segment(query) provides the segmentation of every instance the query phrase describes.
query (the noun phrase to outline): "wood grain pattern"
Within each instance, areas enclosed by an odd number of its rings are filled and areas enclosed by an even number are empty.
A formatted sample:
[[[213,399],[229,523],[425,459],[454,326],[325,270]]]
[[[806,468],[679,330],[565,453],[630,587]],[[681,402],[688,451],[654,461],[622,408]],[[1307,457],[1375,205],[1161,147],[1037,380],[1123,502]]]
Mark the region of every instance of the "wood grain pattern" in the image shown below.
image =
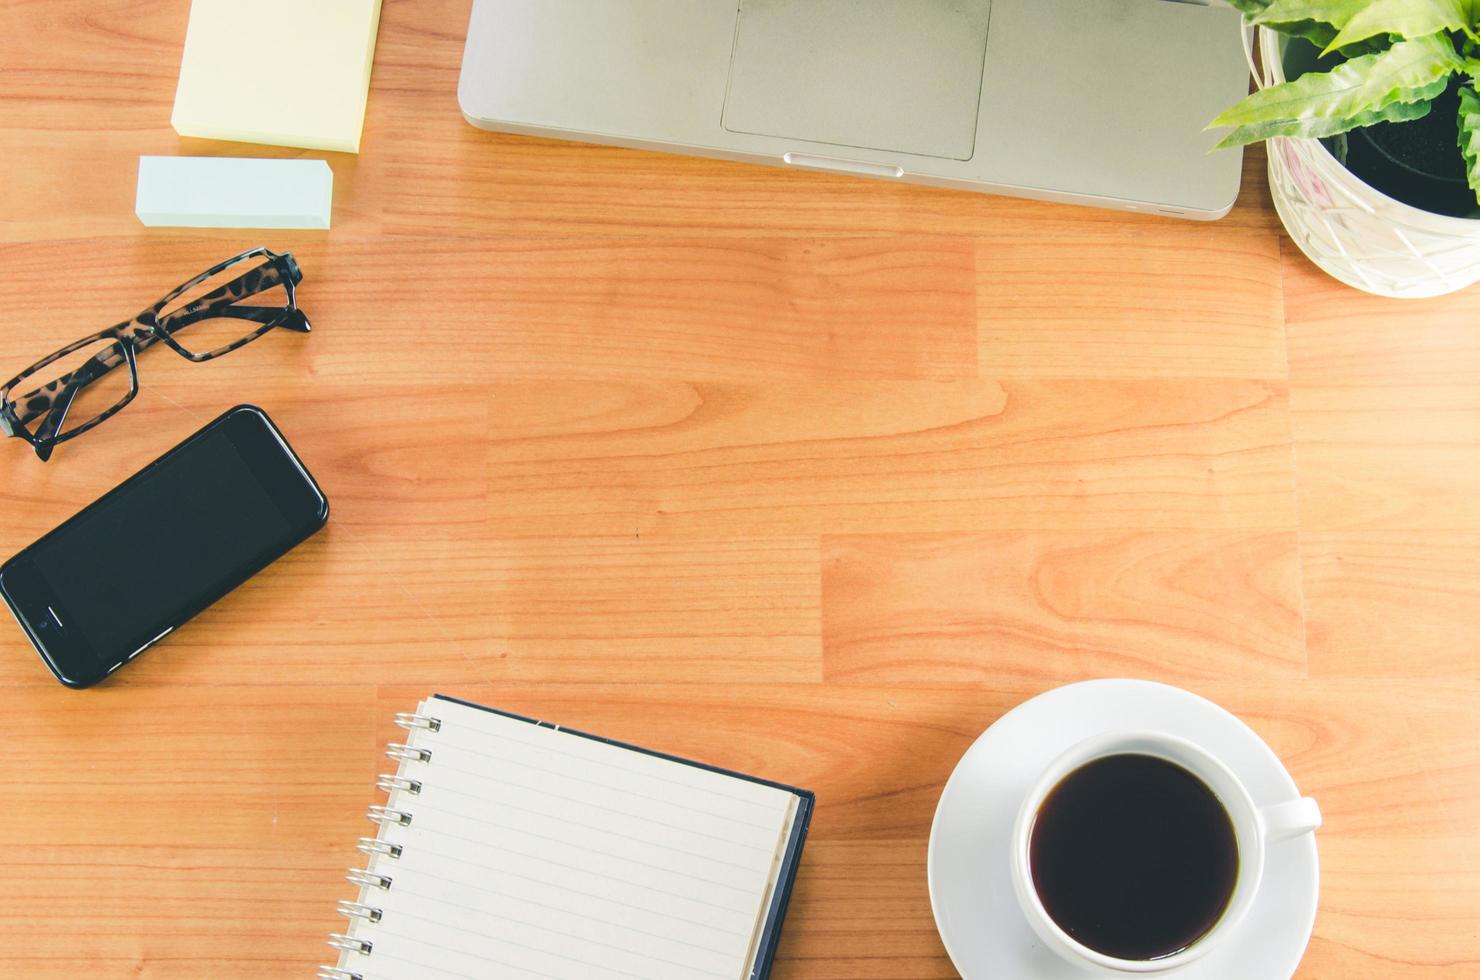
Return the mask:
[[[616,409],[593,419],[575,399],[564,399],[571,417],[539,438],[494,439],[490,445],[489,526],[503,533],[628,533],[691,534],[716,525],[753,534],[864,533],[883,527],[898,531],[968,531],[985,528],[1292,527],[1295,519],[1285,392],[1264,382],[1204,380],[1155,382],[1084,380],[977,381],[947,384],[863,384],[646,387],[630,391]],[[552,397],[546,385],[500,389],[495,430],[528,402]]]
[[[1315,272],[1278,231],[1258,149],[1246,155],[1244,192],[1229,219],[1209,225],[479,132],[463,123],[453,98],[470,0],[385,0],[362,155],[329,154],[336,179],[333,231],[279,233],[141,229],[131,211],[140,153],[298,156],[300,151],[177,139],[168,124],[188,6],[185,0],[6,0],[0,11],[0,361],[16,370],[61,344],[132,314],[199,269],[258,242],[298,255],[311,336],[274,335],[207,366],[148,351],[137,402],[43,466],[12,440],[0,448],[0,553],[11,554],[236,402],[256,401],[275,416],[333,500],[330,526],[97,690],[73,693],[55,684],[16,630],[0,631],[0,709],[9,723],[10,806],[0,827],[0,977],[37,978],[303,977],[322,960],[373,789],[394,714],[437,690],[815,789],[820,801],[775,973],[779,980],[913,980],[956,976],[933,925],[923,862],[934,807],[953,766],[982,730],[1021,701],[1064,682],[1120,674],[1162,679],[1216,700],[1248,721],[1324,808],[1321,909],[1300,980],[1480,977],[1480,684],[1475,655],[1480,497],[1480,292],[1406,305],[1358,295]]]
[[[976,254],[978,308],[981,326],[979,362],[984,372],[1019,377],[1184,377],[1285,378],[1286,354],[1278,281],[1280,274],[1278,242],[1272,236],[1219,222],[1211,227],[1191,224],[1147,234],[1140,229],[1099,225],[1071,235],[1048,237],[1020,225],[993,230]]]
[[[908,682],[927,675],[932,681],[981,682],[1010,677],[1066,683],[1092,673],[1132,676],[1152,674],[1164,679],[1230,676],[1300,677],[1306,669],[1300,635],[1299,571],[1293,532],[1268,534],[1188,532],[1093,533],[1059,531],[939,536],[886,535],[824,538],[823,557],[824,673],[829,681],[858,680]]]
[[[1480,677],[1480,659],[1475,656],[1473,629],[1480,616],[1480,532],[1458,531],[1356,530],[1308,532],[1301,537],[1312,673],[1327,676],[1445,676]]]
[[[1480,295],[1473,291],[1404,305],[1357,294],[1335,311],[1321,300],[1327,287],[1310,264],[1293,260],[1286,265],[1292,389],[1292,419],[1299,458],[1310,473],[1301,480],[1301,508],[1304,524],[1313,529],[1480,529],[1480,392],[1472,382],[1480,368],[1480,334],[1473,328],[1480,311]]]

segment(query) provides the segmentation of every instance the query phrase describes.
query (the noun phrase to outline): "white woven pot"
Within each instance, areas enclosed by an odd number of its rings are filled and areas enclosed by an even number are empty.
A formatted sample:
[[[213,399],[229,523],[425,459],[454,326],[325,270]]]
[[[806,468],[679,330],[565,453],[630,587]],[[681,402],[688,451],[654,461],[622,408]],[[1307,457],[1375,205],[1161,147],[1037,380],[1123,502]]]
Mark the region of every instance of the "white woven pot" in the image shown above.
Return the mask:
[[[1357,178],[1316,139],[1275,137],[1267,141],[1269,182],[1274,205],[1293,241],[1316,265],[1342,282],[1374,294],[1400,298],[1430,297],[1456,291],[1480,280],[1480,220],[1434,214],[1394,200]],[[1262,70],[1255,70],[1256,81],[1263,87],[1285,81],[1281,35],[1261,27],[1257,31]]]

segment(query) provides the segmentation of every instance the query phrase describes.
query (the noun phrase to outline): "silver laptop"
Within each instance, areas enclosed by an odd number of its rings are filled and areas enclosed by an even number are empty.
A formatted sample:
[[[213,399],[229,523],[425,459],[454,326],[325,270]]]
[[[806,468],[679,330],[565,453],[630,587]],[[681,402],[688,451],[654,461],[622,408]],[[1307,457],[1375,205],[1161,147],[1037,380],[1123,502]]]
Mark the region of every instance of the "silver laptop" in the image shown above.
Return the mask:
[[[1198,219],[1221,218],[1236,198],[1242,169],[1239,151],[1208,152],[1217,137],[1202,130],[1210,118],[1248,92],[1238,16],[1232,9],[1168,0],[474,0],[459,87],[460,107],[471,124],[488,129],[700,155]]]

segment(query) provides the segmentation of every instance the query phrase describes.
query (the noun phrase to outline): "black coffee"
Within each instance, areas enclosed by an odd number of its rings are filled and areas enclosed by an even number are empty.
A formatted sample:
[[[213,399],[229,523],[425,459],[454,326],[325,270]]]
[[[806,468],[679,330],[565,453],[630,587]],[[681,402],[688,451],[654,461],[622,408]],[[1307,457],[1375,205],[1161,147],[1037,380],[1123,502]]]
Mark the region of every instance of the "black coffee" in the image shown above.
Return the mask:
[[[1048,914],[1071,937],[1094,951],[1126,960],[1151,960],[1181,952],[1212,929],[1228,905],[1238,875],[1238,848],[1231,820],[1215,794],[1197,777],[1174,763],[1145,755],[1123,754],[1094,760],[1064,777],[1041,804],[1031,833],[1030,856],[1033,884]]]

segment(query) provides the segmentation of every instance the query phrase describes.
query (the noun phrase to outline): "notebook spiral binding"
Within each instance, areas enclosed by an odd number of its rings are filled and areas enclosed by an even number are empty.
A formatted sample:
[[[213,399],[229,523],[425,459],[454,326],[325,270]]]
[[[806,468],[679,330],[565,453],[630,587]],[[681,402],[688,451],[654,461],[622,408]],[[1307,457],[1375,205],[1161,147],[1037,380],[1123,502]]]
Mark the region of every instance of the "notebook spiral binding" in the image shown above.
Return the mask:
[[[337,949],[365,954],[369,954],[373,948],[373,943],[367,940],[363,940],[336,933],[331,935],[328,945]]]
[[[363,903],[371,889],[388,890],[392,887],[393,877],[368,869],[349,868],[345,879],[361,888],[361,901],[339,901],[337,911],[352,921],[357,920],[372,924],[381,922],[382,909]],[[411,825],[414,815],[406,810],[374,804],[367,810],[367,818],[385,828]],[[377,779],[377,788],[392,796],[397,793],[415,796],[422,792],[422,782],[397,774],[380,774]],[[374,858],[400,859],[403,852],[402,846],[376,837],[361,837],[355,849]],[[329,937],[328,946],[343,952],[367,956],[373,952],[373,941],[335,932]],[[441,729],[441,719],[412,713],[397,713],[394,723],[409,732],[424,731],[435,733]],[[390,743],[386,749],[386,756],[401,762],[431,762],[431,750],[402,743]],[[321,966],[317,974],[318,980],[365,980],[363,974],[337,966]]]
[[[387,793],[399,790],[415,795],[420,795],[422,782],[397,775],[381,774],[377,780],[377,788]]]
[[[402,851],[401,846],[373,838],[360,838],[356,846],[357,850],[369,855],[380,855],[396,859],[400,858]]]
[[[353,869],[348,869],[346,880],[365,888],[372,887],[384,890],[389,890],[393,880],[388,876],[377,874],[367,870]]]
[[[427,762],[431,760],[431,754],[430,750],[412,747],[402,743],[390,743],[386,750],[386,755],[399,761],[418,761]]]
[[[410,731],[417,729],[425,729],[435,732],[440,730],[441,724],[440,719],[428,716],[424,716],[413,713],[396,713],[394,720],[395,724]]]
[[[369,808],[367,816],[370,820],[386,825],[395,824],[408,827],[412,823],[413,815],[409,812],[377,805]]]
[[[359,918],[372,923],[378,923],[382,916],[382,910],[365,905],[361,903],[342,900],[337,904],[339,913],[349,918]]]

